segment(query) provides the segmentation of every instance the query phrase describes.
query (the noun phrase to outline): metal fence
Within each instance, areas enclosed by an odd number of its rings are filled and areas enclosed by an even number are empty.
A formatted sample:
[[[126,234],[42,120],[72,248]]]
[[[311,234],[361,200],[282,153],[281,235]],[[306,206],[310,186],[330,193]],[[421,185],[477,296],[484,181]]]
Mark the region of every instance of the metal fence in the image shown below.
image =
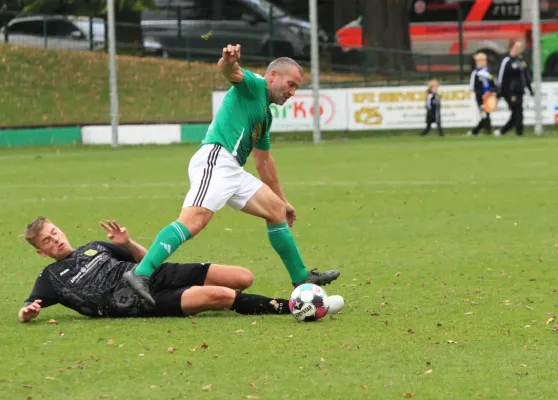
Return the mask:
[[[301,65],[310,67],[310,29],[308,24],[301,20],[291,20],[287,23],[273,14],[274,8],[270,8],[270,14],[266,20],[243,16],[238,20],[207,21],[199,19],[193,20],[180,9],[143,13],[141,23],[116,23],[117,53],[180,59],[187,63],[197,61],[215,62],[219,58],[222,48],[230,43],[241,43],[243,63],[249,65],[263,65],[280,56],[288,56],[297,60]],[[415,81],[424,81],[435,74],[429,55],[399,50],[369,47],[347,51],[337,44],[333,35],[320,30],[320,62],[322,71],[331,73],[350,74],[352,79],[371,84],[379,84]],[[93,51],[106,51],[107,37],[106,21],[101,18],[71,16],[19,15],[15,12],[4,11],[0,17],[0,43],[64,50]]]

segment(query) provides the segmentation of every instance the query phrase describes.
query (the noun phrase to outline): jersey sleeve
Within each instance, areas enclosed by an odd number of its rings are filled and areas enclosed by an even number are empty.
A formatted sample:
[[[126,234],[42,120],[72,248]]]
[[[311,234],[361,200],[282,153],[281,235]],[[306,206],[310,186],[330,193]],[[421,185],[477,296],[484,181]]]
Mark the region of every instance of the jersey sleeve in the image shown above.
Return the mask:
[[[256,97],[262,90],[265,85],[265,81],[263,77],[248,70],[242,69],[243,73],[243,80],[237,83],[233,83],[236,90],[242,95],[248,97]]]
[[[270,144],[270,134],[269,129],[260,139],[259,141],[255,143],[254,147],[259,150],[266,151],[270,150],[271,145]]]
[[[105,242],[100,243],[110,252],[111,256],[119,261],[135,263],[137,262],[130,251],[124,247],[119,245],[115,245],[111,243]]]
[[[36,281],[32,291],[27,300],[25,301],[24,306],[26,306],[32,303],[36,300],[41,300],[41,308],[48,307],[59,303],[58,296],[53,285],[48,276],[47,270],[44,270],[38,277]]]

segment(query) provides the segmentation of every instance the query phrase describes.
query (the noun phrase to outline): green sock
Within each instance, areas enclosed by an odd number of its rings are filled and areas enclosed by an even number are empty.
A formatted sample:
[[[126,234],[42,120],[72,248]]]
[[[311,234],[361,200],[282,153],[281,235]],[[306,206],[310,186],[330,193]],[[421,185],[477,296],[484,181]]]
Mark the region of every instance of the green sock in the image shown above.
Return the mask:
[[[293,283],[298,283],[303,281],[308,278],[309,275],[287,223],[275,225],[268,225],[267,228],[269,241],[274,249],[278,254],[286,267]]]
[[[135,270],[135,274],[142,275],[150,277],[159,266],[186,241],[192,237],[192,236],[188,230],[181,222],[175,221],[162,229],[156,237],[154,242],[151,246],[146,254]]]

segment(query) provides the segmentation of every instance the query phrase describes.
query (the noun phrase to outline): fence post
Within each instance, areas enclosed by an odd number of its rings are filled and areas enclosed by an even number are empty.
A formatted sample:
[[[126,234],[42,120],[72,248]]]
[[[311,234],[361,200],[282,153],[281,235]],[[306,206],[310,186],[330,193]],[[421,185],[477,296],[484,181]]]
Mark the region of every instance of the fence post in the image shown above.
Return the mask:
[[[426,55],[427,61],[427,77],[429,81],[431,78],[431,55],[429,54]]]
[[[463,43],[463,12],[461,2],[457,3],[458,19],[458,23],[459,45],[459,58],[460,84],[464,79],[464,66]]]
[[[181,40],[182,38],[182,22],[181,9],[179,6],[177,9],[177,23],[178,39]]]
[[[89,16],[89,37],[90,51],[92,51],[94,50],[94,46],[93,27],[93,17],[91,16]]]
[[[48,36],[47,26],[47,22],[45,17],[43,17],[43,28],[44,46],[45,50],[48,46],[48,41],[47,34]]]
[[[273,19],[273,7],[269,6],[269,34],[270,38],[269,43],[268,50],[270,61],[274,58],[274,44],[273,40],[274,34],[273,24],[274,26]]]

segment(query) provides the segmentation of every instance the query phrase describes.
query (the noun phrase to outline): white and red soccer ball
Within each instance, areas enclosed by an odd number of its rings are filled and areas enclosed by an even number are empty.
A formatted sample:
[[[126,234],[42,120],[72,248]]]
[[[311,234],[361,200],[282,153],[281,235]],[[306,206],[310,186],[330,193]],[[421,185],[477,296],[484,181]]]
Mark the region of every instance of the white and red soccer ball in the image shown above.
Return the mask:
[[[293,316],[299,321],[316,321],[324,317],[328,313],[329,303],[327,293],[320,287],[314,284],[307,283],[299,286],[292,292],[289,301],[289,308]]]

